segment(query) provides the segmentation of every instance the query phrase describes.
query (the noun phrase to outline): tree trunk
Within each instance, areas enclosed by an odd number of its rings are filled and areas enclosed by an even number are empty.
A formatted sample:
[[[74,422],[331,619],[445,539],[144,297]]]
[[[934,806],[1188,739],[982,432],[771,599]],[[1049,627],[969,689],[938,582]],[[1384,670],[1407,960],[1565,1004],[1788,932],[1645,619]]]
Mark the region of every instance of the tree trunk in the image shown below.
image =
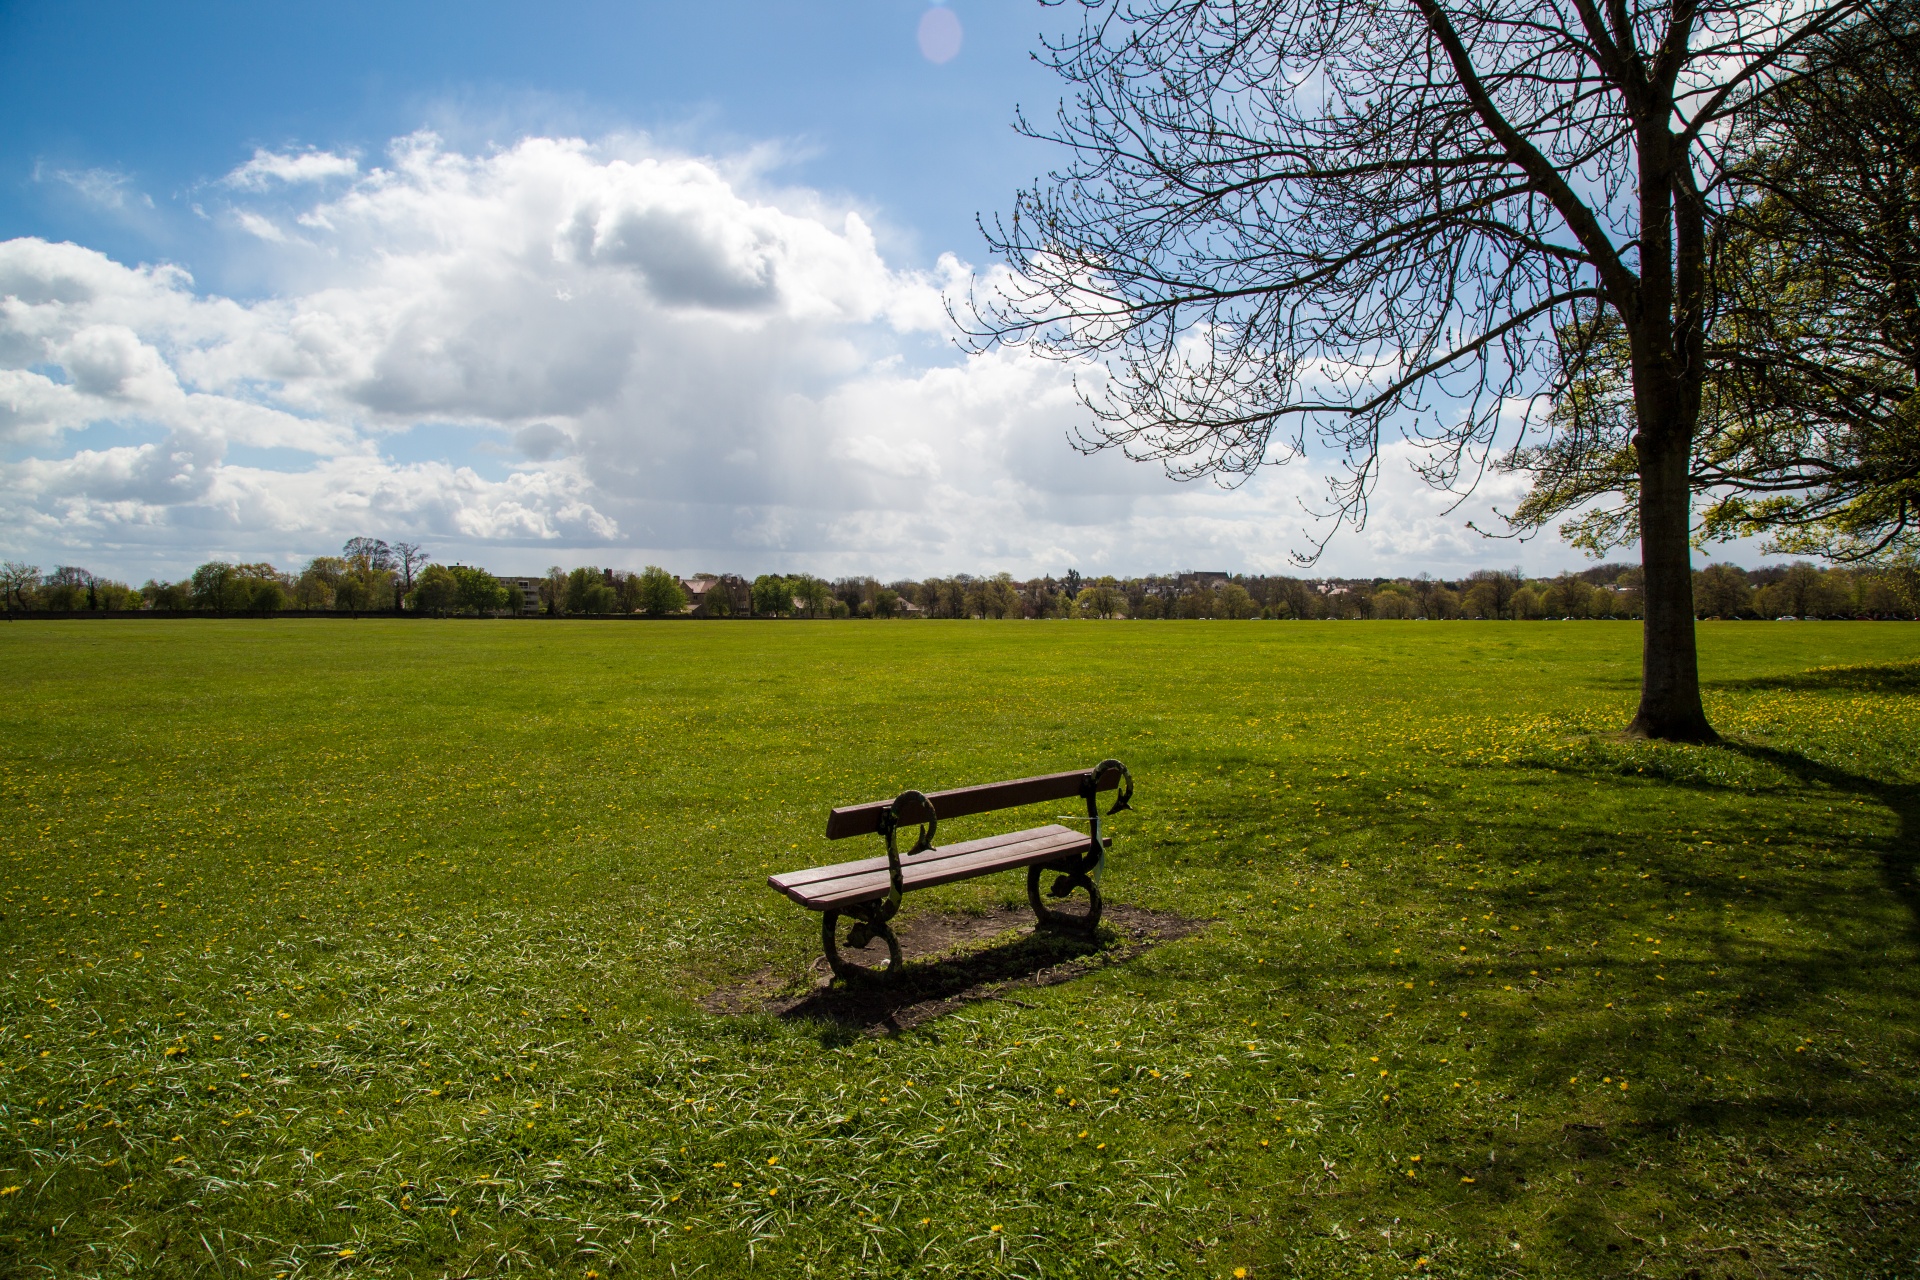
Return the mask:
[[[1641,700],[1628,736],[1697,742],[1716,740],[1717,736],[1705,717],[1699,693],[1690,556],[1690,433],[1678,429],[1651,433],[1643,429],[1634,441],[1639,462],[1641,551],[1644,575],[1643,670]]]

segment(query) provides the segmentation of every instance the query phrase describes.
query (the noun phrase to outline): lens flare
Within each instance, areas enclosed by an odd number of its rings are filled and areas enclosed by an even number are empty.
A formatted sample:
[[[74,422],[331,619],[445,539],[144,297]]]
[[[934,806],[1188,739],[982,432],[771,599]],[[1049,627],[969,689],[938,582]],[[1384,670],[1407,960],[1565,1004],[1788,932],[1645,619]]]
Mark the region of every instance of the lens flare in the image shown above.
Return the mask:
[[[936,6],[927,10],[920,20],[917,35],[918,45],[924,57],[936,64],[943,64],[956,57],[962,48],[963,33],[961,23],[952,10],[943,6]]]

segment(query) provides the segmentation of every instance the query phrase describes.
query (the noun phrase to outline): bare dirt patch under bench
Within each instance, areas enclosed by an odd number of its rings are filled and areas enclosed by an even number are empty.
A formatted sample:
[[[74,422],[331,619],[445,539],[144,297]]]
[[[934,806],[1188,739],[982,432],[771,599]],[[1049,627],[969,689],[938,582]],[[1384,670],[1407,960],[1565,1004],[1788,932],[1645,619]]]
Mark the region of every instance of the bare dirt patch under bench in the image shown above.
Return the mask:
[[[713,1013],[770,1013],[785,1018],[821,1020],[879,1035],[907,1029],[977,1001],[1012,999],[1018,990],[1056,985],[1132,958],[1157,945],[1190,935],[1207,925],[1208,920],[1126,906],[1112,906],[1094,935],[1035,926],[1030,910],[1008,906],[980,913],[942,913],[913,916],[895,924],[906,965],[896,978],[832,983],[822,957],[799,982],[788,972],[767,969],[711,993],[700,1002]]]

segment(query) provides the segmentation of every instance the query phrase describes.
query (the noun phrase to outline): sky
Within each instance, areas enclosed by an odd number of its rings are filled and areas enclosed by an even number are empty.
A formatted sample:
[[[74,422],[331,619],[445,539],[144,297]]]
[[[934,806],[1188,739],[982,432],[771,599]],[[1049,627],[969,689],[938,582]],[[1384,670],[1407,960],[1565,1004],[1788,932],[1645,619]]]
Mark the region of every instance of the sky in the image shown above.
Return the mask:
[[[1063,157],[1011,129],[1017,108],[1045,118],[1061,91],[1029,51],[1073,12],[1018,0],[648,3],[126,3],[0,0],[0,555],[139,580],[177,576],[210,557],[296,566],[358,534],[423,543],[435,558],[519,574],[581,564],[696,572],[851,574],[1285,572],[1313,535],[1314,467],[1271,469],[1237,490],[1168,480],[1155,466],[1074,451],[1077,371],[1011,351],[969,356],[956,346],[947,303],[994,266],[977,226]],[[1391,448],[1366,529],[1338,533],[1314,572],[1346,575],[1581,567],[1584,558],[1549,535],[1524,544],[1477,535],[1519,499],[1520,477],[1492,476],[1465,505],[1425,490]]]

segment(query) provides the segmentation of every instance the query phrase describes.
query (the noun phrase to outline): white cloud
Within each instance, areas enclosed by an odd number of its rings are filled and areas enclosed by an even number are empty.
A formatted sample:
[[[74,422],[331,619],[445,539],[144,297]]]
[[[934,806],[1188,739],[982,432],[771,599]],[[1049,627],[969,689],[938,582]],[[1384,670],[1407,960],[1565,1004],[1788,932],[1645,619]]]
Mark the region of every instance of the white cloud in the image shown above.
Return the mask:
[[[236,214],[237,221],[243,230],[256,237],[269,243],[286,244],[290,238],[270,219],[251,211],[243,210]]]
[[[228,186],[244,190],[262,190],[278,184],[316,183],[331,179],[352,178],[359,174],[359,166],[354,158],[324,151],[312,150],[289,153],[277,153],[257,148],[252,158],[226,175],[223,181]]]
[[[37,181],[49,177],[69,187],[88,202],[105,209],[120,212],[135,206],[151,210],[153,203],[151,197],[134,189],[132,176],[117,170],[102,168],[44,170],[36,164],[35,177]]]
[[[881,258],[867,218],[806,192],[761,193],[749,166],[657,153],[638,143],[532,138],[489,154],[461,154],[425,133],[398,140],[378,168],[325,152],[259,153],[225,179],[237,202],[227,211],[272,273],[265,298],[248,303],[201,292],[179,268],[123,265],[84,247],[23,238],[0,244],[0,446],[0,547],[49,559],[92,555],[102,571],[177,570],[208,554],[319,553],[360,532],[427,542],[437,553],[521,571],[567,560],[755,571],[784,567],[822,572],[1161,571],[1202,563],[1280,571],[1301,536],[1314,477],[1296,469],[1265,475],[1237,491],[1170,484],[1151,467],[1073,453],[1067,436],[1084,418],[1066,369],[1011,351],[954,363],[943,294],[968,280],[970,267],[948,254],[929,273],[894,268]],[[1484,544],[1397,465],[1388,470],[1369,530],[1337,543],[1328,567],[1475,565],[1512,554]],[[270,211],[244,203],[271,188]]]

